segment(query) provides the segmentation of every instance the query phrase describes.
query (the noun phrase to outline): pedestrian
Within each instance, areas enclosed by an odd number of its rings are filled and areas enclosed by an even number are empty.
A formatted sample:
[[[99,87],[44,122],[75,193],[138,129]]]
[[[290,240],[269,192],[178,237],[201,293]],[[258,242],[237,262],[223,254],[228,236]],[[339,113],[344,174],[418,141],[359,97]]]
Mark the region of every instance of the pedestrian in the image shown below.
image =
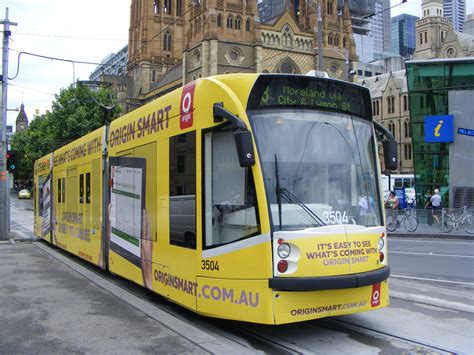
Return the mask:
[[[435,189],[434,191],[434,195],[430,198],[430,200],[433,210],[433,217],[438,225],[440,222],[441,201],[441,197],[439,194],[439,189]]]
[[[427,214],[427,223],[430,227],[431,226],[433,225],[433,217],[432,204],[431,199],[432,195],[430,191],[428,191],[426,195],[426,203],[424,208],[427,209],[428,209]]]
[[[396,220],[399,202],[398,199],[393,191],[390,191],[389,197],[388,197],[386,203],[385,201],[385,206],[390,208],[392,217]]]

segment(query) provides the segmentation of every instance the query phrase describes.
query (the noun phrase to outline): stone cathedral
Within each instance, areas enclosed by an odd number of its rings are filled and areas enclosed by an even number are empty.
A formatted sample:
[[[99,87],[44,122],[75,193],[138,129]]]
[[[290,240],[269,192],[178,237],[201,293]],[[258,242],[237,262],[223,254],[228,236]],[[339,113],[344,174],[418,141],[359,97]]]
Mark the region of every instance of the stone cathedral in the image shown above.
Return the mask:
[[[131,4],[128,55],[128,85],[119,85],[130,104],[125,106],[127,111],[147,102],[197,78],[218,74],[250,72],[289,73],[305,74],[311,70],[320,69],[318,61],[318,42],[321,35],[323,46],[323,70],[328,72],[331,77],[342,79],[348,78],[348,69],[356,66],[357,60],[348,3],[335,0],[322,0],[319,6],[312,0],[281,0],[284,11],[272,18],[261,21],[256,1],[234,0],[132,0]],[[318,34],[318,11],[321,11],[321,34]],[[273,0],[263,0],[264,4]]]

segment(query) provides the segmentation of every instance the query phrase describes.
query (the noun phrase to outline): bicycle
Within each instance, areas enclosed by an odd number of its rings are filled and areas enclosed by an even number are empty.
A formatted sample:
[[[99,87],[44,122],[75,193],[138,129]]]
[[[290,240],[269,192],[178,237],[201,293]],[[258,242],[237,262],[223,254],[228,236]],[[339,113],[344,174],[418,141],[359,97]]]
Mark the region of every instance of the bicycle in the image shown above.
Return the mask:
[[[449,233],[454,229],[458,229],[461,226],[464,231],[469,234],[474,234],[474,218],[471,213],[467,209],[468,205],[463,205],[462,212],[457,219],[453,211],[451,213],[443,211],[444,215],[444,226],[443,230]]]
[[[413,232],[417,230],[418,224],[418,219],[416,213],[414,209],[406,208],[402,216],[401,220],[398,219],[398,216],[393,214],[387,215],[387,220],[386,227],[387,231],[393,232],[394,231],[403,224],[405,228],[408,232]]]

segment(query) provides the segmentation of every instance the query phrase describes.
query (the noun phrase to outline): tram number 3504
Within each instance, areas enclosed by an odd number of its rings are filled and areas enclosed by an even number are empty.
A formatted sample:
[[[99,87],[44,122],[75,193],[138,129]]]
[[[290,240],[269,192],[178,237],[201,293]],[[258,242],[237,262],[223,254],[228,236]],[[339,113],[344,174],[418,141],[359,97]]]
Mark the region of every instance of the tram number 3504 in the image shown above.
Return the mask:
[[[323,218],[325,223],[328,224],[345,224],[349,223],[349,219],[347,215],[346,216],[346,211],[340,212],[342,211],[325,211],[323,214]]]
[[[210,260],[201,260],[201,269],[204,270],[219,270],[219,265],[218,261]]]

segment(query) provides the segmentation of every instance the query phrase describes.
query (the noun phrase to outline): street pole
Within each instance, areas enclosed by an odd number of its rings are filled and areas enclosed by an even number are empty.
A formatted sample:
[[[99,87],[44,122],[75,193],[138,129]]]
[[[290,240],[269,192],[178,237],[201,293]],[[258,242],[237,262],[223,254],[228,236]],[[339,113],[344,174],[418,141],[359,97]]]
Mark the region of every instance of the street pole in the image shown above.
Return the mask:
[[[2,70],[2,118],[1,133],[0,156],[0,240],[8,240],[10,232],[10,217],[9,194],[7,180],[8,175],[7,170],[6,154],[7,154],[6,134],[7,112],[8,73],[8,64],[9,38],[11,34],[10,29],[10,25],[14,26],[18,23],[10,22],[8,18],[9,10],[7,6],[5,20],[0,21],[0,23],[4,25],[3,36]]]
[[[318,32],[318,70],[320,71],[324,71],[323,58],[323,36],[324,38],[323,29],[322,18],[320,0],[317,5],[317,9],[318,13],[317,18],[318,24],[317,22]]]

